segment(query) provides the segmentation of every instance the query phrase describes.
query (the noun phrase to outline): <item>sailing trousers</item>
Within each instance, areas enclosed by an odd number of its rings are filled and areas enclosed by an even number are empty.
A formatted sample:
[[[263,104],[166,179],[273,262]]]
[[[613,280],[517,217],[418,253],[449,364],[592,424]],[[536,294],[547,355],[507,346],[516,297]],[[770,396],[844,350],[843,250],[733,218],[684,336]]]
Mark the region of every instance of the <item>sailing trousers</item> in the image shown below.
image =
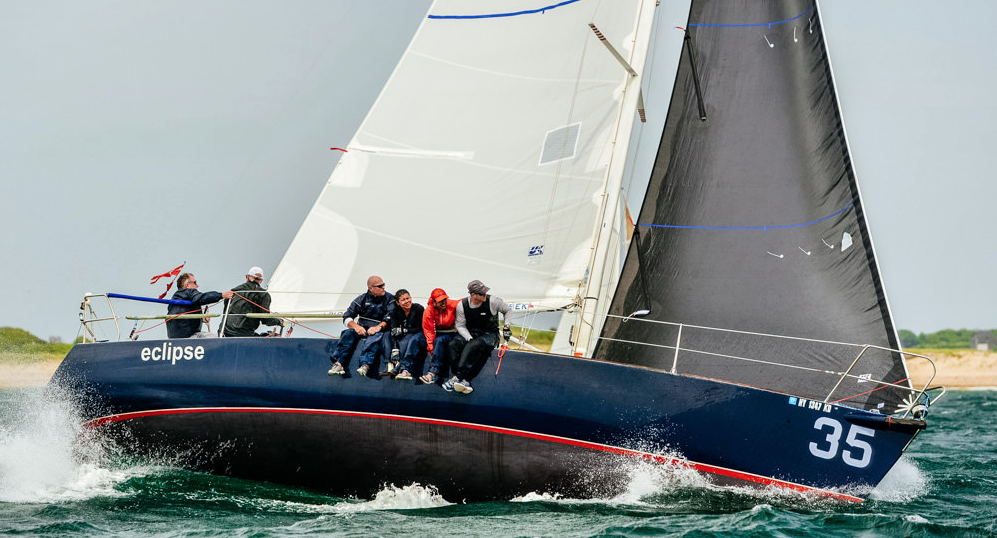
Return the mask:
[[[421,363],[425,357],[427,348],[425,335],[420,331],[419,332],[407,334],[398,342],[398,347],[400,356],[398,372],[405,371],[413,373],[414,365],[419,364],[421,372]]]
[[[449,345],[451,356],[459,358],[453,366],[454,375],[460,379],[470,381],[478,374],[491,354],[492,350],[496,348],[499,342],[499,337],[497,333],[487,333],[467,341],[458,334],[451,341]]]
[[[347,369],[350,360],[359,346],[359,365],[372,365],[379,357],[385,354],[384,345],[389,340],[384,337],[389,333],[383,330],[371,336],[362,337],[353,330],[348,328],[341,333],[338,345],[330,358],[333,363],[337,362]]]
[[[434,373],[440,377],[446,377],[450,370],[451,364],[457,360],[454,357],[459,357],[459,355],[453,355],[450,351],[450,343],[454,338],[458,336],[454,331],[447,333],[438,333],[434,340],[434,347],[429,368],[429,372]]]

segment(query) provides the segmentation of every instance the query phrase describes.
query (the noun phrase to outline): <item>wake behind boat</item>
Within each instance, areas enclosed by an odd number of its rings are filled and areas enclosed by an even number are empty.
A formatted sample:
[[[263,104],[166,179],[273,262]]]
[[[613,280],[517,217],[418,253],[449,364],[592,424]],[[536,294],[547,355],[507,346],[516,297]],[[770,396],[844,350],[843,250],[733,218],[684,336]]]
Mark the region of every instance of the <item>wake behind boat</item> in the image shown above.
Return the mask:
[[[773,485],[857,500],[878,483],[925,424],[929,387],[912,387],[881,282],[840,117],[816,3],[804,0],[758,3],[691,1],[687,26],[682,31],[674,91],[660,99],[642,92],[656,2],[635,0],[607,5],[579,0],[524,9],[523,2],[436,1],[269,282],[275,317],[298,320],[342,312],[374,271],[424,300],[434,287],[460,291],[468,280],[479,277],[528,319],[538,311],[560,311],[561,320],[550,352],[509,351],[491,356],[471,395],[452,394],[415,381],[325,376],[335,338],[241,338],[91,343],[75,346],[51,382],[79,394],[88,423],[118,440],[125,450],[154,455],[179,454],[186,465],[231,475],[313,486],[348,495],[370,495],[386,483],[431,483],[448,499],[508,498],[533,491],[582,496],[611,494],[626,485],[620,461],[636,459],[688,467],[725,482]],[[645,102],[661,107],[670,103],[653,170],[646,178],[632,178]],[[645,194],[641,207],[630,207],[637,192]]]

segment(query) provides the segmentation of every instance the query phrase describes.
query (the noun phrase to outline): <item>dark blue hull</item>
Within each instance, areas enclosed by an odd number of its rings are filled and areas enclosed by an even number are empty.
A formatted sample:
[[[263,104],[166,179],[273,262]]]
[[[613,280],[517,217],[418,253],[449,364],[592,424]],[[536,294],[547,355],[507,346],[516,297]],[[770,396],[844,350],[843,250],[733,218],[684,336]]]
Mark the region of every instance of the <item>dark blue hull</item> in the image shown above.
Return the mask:
[[[850,499],[877,484],[924,425],[922,421],[887,419],[882,415],[727,383],[605,362],[554,355],[507,351],[496,376],[497,356],[493,356],[475,381],[472,395],[444,392],[440,387],[388,378],[328,377],[333,340],[246,338],[107,343],[76,345],[50,381],[77,396],[84,418],[130,451],[166,458],[189,467],[235,476],[316,487],[341,495],[369,496],[387,484],[431,483],[449,500],[505,498],[534,491],[576,496],[613,495],[626,485],[625,461],[635,458],[691,467],[723,481],[741,481],[810,490]]]

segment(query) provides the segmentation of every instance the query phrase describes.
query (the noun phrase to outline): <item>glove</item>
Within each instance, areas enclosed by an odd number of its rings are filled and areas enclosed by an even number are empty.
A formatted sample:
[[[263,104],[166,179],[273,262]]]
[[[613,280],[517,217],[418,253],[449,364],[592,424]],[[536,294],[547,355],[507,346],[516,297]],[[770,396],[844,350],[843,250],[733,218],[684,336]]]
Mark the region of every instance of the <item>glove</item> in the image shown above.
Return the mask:
[[[391,329],[391,335],[396,338],[401,336],[403,334],[403,330],[400,326],[395,328]]]
[[[508,325],[504,326],[502,330],[502,334],[505,340],[510,340],[512,333],[510,328]]]

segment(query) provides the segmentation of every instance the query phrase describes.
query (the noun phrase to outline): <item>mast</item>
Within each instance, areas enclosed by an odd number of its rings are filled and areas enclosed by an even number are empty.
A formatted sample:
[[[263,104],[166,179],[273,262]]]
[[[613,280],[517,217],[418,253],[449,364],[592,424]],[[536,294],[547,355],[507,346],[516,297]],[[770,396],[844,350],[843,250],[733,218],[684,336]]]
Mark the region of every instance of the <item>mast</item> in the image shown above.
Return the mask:
[[[622,186],[631,136],[638,108],[642,106],[641,83],[649,46],[656,2],[649,0],[642,2],[631,48],[631,54],[620,71],[625,75],[622,101],[612,144],[613,148],[602,195],[599,214],[593,233],[594,239],[587,277],[581,289],[578,302],[581,306],[579,321],[572,339],[575,356],[587,356],[594,347],[610,303],[610,293],[616,285],[619,275],[619,256],[625,232],[621,200]]]

